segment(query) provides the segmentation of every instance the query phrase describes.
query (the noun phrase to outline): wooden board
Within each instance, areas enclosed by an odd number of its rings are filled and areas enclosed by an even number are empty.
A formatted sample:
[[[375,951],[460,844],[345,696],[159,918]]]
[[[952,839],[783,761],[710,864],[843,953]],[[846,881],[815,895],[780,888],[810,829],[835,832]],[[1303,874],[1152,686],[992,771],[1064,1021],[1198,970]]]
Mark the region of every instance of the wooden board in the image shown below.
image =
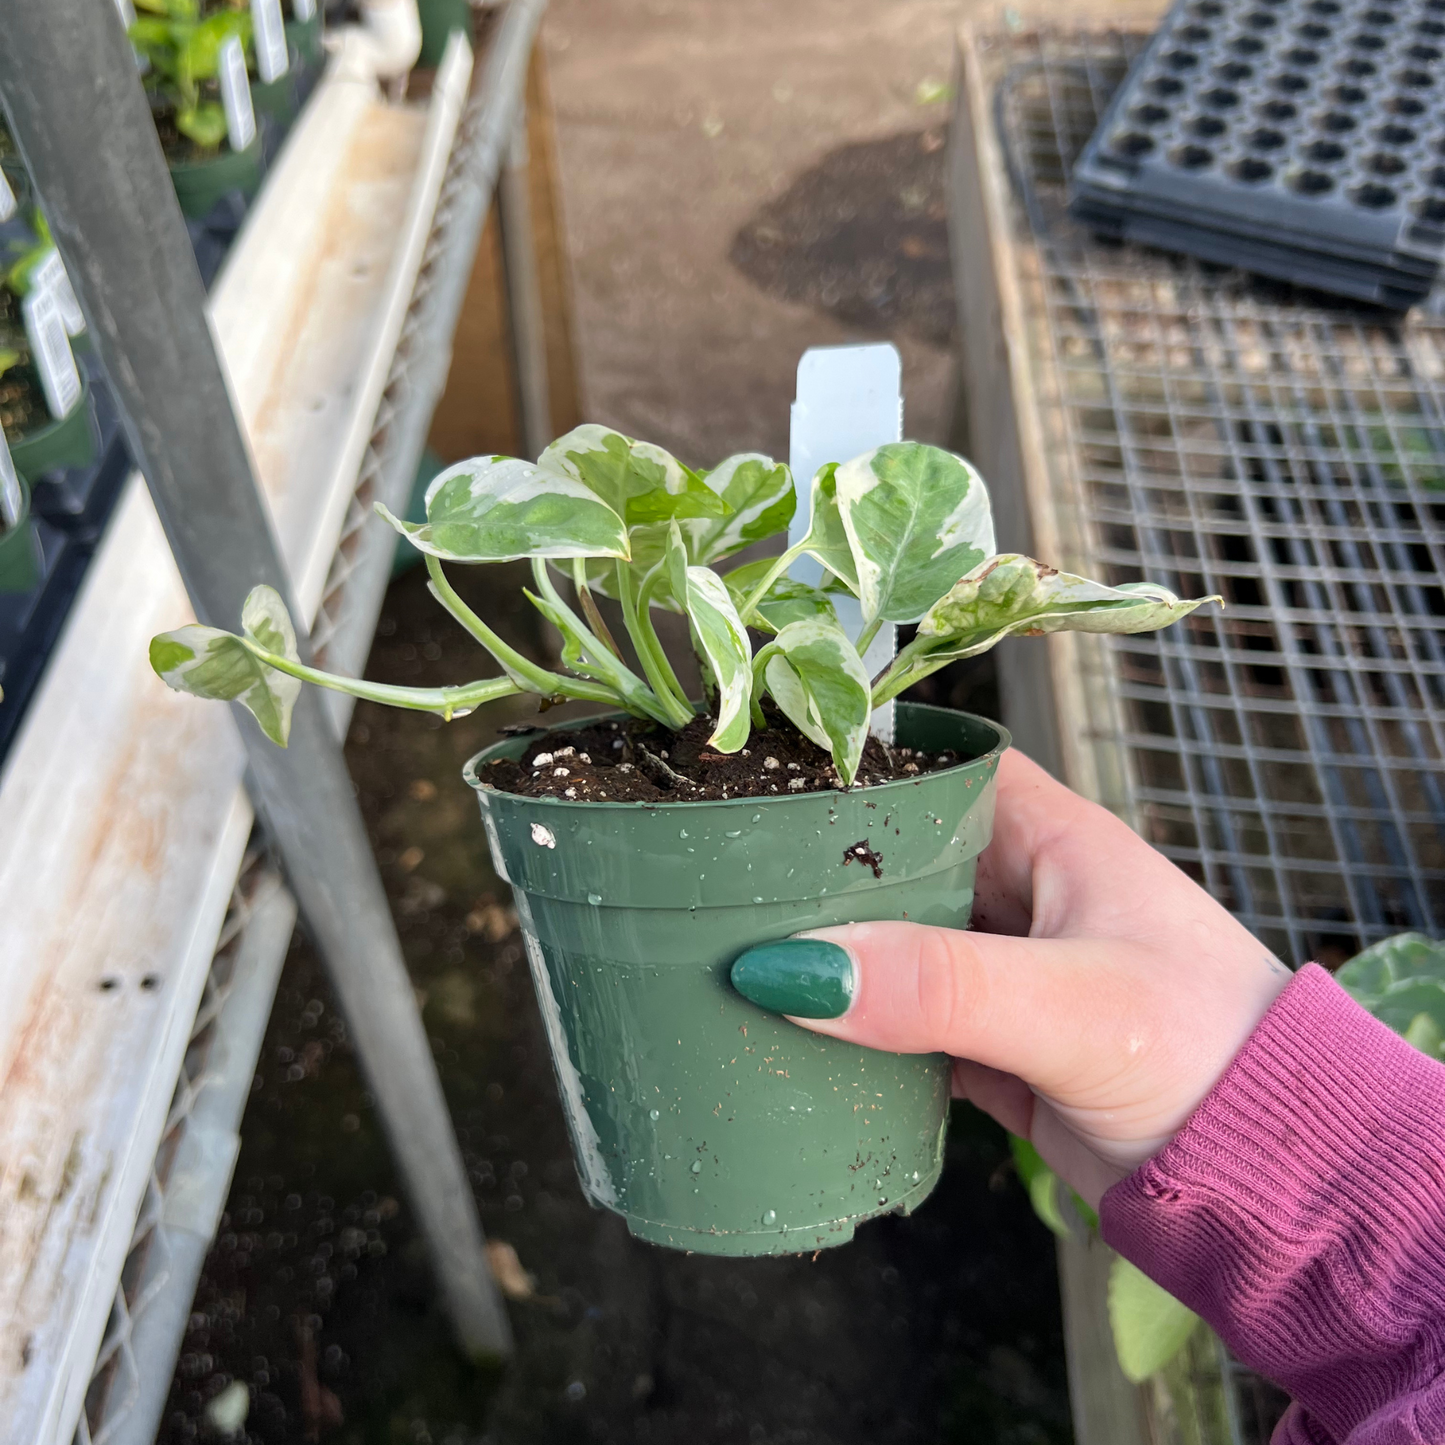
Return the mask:
[[[69,1445],[252,817],[241,783],[244,756],[228,712],[169,692],[148,669],[148,637],[192,615],[144,485],[132,476],[0,779],[0,1301],[0,1416],[8,1439]],[[212,296],[212,321],[276,527],[308,616],[318,599],[412,286],[471,70],[470,55],[460,51],[426,109],[384,105],[371,85],[327,77],[295,131]]]

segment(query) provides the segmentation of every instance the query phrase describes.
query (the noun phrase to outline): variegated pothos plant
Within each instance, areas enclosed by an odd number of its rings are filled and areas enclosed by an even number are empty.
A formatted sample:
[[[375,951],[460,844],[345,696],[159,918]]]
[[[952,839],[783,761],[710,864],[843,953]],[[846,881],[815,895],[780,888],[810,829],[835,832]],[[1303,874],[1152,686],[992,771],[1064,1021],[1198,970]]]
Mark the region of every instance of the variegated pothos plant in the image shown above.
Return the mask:
[[[1152,582],[1109,586],[1061,573],[1019,554],[996,554],[988,489],[966,460],[912,441],[885,445],[850,461],[825,465],[811,480],[811,524],[805,537],[781,555],[719,572],[714,567],[742,549],[786,531],[796,507],[790,469],[758,453],[732,456],[708,473],[691,470],[661,448],[600,426],[583,425],[550,445],[536,463],[501,457],[479,457],[448,468],[428,488],[425,523],[403,522],[378,505],[382,516],[425,555],[433,596],[499,663],[502,676],[441,689],[395,687],[327,674],[300,662],[291,621],[276,591],[258,586],[247,599],[239,635],[195,624],[154,638],[149,656],[157,673],[176,690],[245,704],[274,741],[284,746],[299,682],[311,682],[371,700],[456,717],[511,693],[596,701],[678,730],[696,715],[653,626],[657,608],[685,614],[708,687],[713,749],[727,753],[743,748],[766,692],[798,730],[831,753],[842,784],[855,780],[873,709],[953,660],[982,653],[1010,634],[1059,631],[1136,632],[1167,626],[1210,599],[1182,600]],[[562,671],[544,668],[509,645],[454,592],[442,564],[530,560],[536,589],[525,594],[562,636]],[[918,623],[916,636],[878,676],[870,679],[860,656],[883,623]],[[597,592],[618,601],[635,665],[612,636],[595,602]],[[832,601],[841,592],[858,597],[864,622],[858,637],[846,635]],[[820,588],[788,577],[789,567],[805,553],[820,562],[828,579]],[[754,653],[749,628],[767,639]]]

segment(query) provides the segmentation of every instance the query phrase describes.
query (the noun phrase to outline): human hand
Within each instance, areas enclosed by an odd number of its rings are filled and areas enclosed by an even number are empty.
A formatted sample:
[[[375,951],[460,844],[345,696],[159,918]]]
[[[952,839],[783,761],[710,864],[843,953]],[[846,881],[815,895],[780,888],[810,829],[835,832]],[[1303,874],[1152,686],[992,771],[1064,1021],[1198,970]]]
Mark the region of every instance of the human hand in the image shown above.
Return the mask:
[[[1108,811],[1077,796],[1024,756],[1009,750],[1000,761],[994,838],[980,859],[971,932],[889,921],[828,928],[746,952],[734,963],[733,982],[744,995],[814,1031],[877,1049],[903,1053],[943,1051],[953,1056],[953,1090],[1032,1143],[1047,1163],[1095,1208],[1105,1190],[1165,1146],[1207,1094],[1291,977],[1289,970],[1193,881]]]

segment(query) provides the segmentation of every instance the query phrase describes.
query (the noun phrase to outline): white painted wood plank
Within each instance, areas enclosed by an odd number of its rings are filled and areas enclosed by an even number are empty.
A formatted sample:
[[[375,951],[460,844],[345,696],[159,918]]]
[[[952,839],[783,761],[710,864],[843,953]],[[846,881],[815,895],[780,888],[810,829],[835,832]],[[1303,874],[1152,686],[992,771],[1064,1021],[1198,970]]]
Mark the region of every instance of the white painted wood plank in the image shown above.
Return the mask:
[[[0,780],[0,1302],[0,1414],[7,1438],[69,1445],[252,816],[241,787],[244,757],[227,711],[172,694],[148,670],[148,637],[191,616],[180,581],[144,487],[132,477]],[[277,191],[257,208],[214,299],[212,319],[288,560],[310,576],[308,610],[314,606],[355,479],[338,454],[369,430],[382,377],[411,288],[471,64],[467,56],[428,113],[384,105],[354,82],[321,85],[314,110],[288,145],[272,181]],[[327,319],[348,330],[345,347],[333,345]]]

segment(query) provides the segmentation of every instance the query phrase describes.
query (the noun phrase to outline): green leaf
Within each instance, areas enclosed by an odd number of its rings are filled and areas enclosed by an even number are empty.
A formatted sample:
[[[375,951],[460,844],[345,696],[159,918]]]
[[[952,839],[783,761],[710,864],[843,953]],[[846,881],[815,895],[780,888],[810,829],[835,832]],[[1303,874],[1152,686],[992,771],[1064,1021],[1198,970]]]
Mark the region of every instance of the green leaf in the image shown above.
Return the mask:
[[[1116,1257],[1111,1266],[1108,1290],[1108,1310],[1120,1368],[1129,1381],[1138,1385],[1167,1365],[1184,1348],[1200,1319],[1124,1258]]]
[[[724,517],[691,518],[681,523],[691,563],[704,566],[787,529],[797,506],[792,474],[788,467],[762,454],[746,453],[729,457],[702,478],[708,488],[721,497],[732,511]]]
[[[809,531],[798,547],[813,557],[834,576],[841,580],[855,596],[858,591],[857,568],[837,500],[836,474],[839,464],[829,463],[819,469],[812,479]]]
[[[585,424],[564,435],[545,449],[537,464],[541,470],[565,475],[586,486],[624,520],[629,528],[677,519],[728,516],[730,506],[698,476],[657,445],[633,440],[597,424]]]
[[[273,588],[262,585],[251,590],[242,610],[242,636],[195,624],[154,637],[150,645],[150,665],[170,688],[204,698],[239,702],[253,713],[266,735],[279,746],[286,746],[293,707],[302,683],[263,662],[246,645],[248,640],[263,650],[299,662],[294,630],[283,601]]]
[[[673,593],[684,597],[694,647],[709,669],[716,686],[716,726],[708,742],[722,753],[736,752],[745,745],[751,729],[752,659],[750,643],[726,585],[710,568],[689,565],[679,526],[673,523],[667,557],[668,576]]]
[[[1369,1012],[1429,1056],[1445,1060],[1445,945],[1415,932],[1390,937],[1369,947],[1340,968],[1334,977]]]
[[[0,379],[4,376],[9,370],[20,362],[23,353],[12,349],[0,349]]]
[[[1028,1194],[1035,1214],[1059,1238],[1069,1238],[1070,1231],[1061,1211],[1058,1194],[1059,1180],[1030,1142],[1018,1136],[1009,1134],[1010,1148],[1020,1180]]]
[[[834,605],[826,590],[783,576],[774,581],[756,608],[752,625],[761,631],[775,633],[791,622],[814,617],[837,621]],[[730,571],[722,577],[735,606],[740,608],[771,568],[774,558],[764,558]]]
[[[1169,626],[1216,597],[1183,601],[1156,583],[1135,583],[1112,587],[1055,570],[1019,554],[1002,554],[992,558],[957,583],[930,608],[919,624],[918,637],[930,660],[970,657],[993,647],[1003,636],[1020,632],[1036,634],[1064,631],[1130,634]]]
[[[379,503],[376,511],[420,549],[442,559],[474,563],[507,561],[522,558],[627,558],[627,536],[619,515],[576,479],[528,462],[502,457],[481,457],[459,463],[438,474],[427,491],[427,523],[417,524],[397,519]]]
[[[871,712],[870,679],[852,642],[837,624],[816,618],[786,624],[758,658],[767,657],[764,674],[768,689],[781,710],[803,734],[830,752],[844,786],[853,784],[866,740]]]
[[[179,47],[179,72],[184,77],[194,81],[216,78],[219,68],[219,55],[226,41],[238,36],[244,45],[251,43],[252,23],[249,11],[224,10],[209,16],[195,24]]]
[[[1028,1193],[1036,1215],[1055,1234],[1066,1237],[1071,1233],[1061,1205],[1061,1190],[1067,1188],[1047,1165],[1030,1142],[1010,1133],[1010,1147],[1020,1179]],[[1068,1192],[1071,1205],[1078,1218],[1087,1228],[1097,1231],[1099,1224],[1097,1213],[1071,1188]]]
[[[947,451],[913,442],[890,443],[838,466],[836,476],[837,501],[857,572],[858,592],[866,625],[879,618],[896,624],[916,621],[964,575],[993,554],[995,547],[990,504],[984,481],[968,463]]]
[[[220,103],[205,101],[195,106],[177,109],[176,122],[179,131],[204,149],[216,149],[226,137],[228,128],[224,110]]]

